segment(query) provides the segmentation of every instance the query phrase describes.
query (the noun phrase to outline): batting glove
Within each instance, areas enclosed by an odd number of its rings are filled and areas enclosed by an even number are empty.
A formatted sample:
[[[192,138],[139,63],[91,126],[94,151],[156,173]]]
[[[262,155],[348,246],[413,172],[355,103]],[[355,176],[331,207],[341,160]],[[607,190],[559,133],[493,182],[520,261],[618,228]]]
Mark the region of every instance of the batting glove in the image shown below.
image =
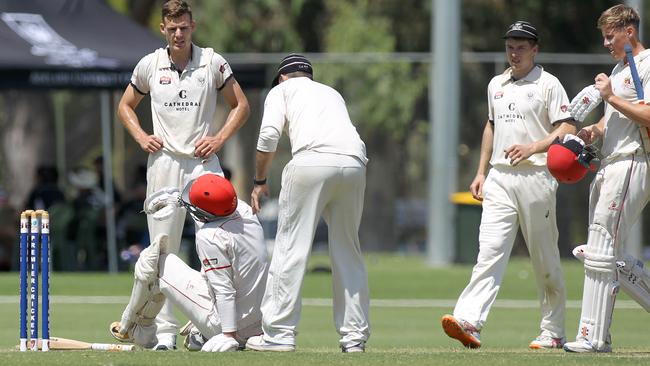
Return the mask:
[[[205,343],[201,349],[201,351],[206,352],[225,352],[236,351],[240,345],[236,339],[226,336],[222,333],[216,335],[211,338]]]
[[[572,117],[576,120],[580,122],[584,121],[587,115],[601,103],[602,99],[599,92],[594,85],[589,85],[582,90],[574,97],[569,106],[569,111]]]

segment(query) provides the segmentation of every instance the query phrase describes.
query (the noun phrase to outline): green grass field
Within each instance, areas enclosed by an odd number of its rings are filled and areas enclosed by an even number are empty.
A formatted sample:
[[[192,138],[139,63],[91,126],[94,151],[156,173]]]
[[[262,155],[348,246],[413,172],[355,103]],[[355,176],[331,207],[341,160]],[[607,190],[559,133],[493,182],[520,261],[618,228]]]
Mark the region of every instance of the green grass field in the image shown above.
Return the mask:
[[[516,301],[521,307],[508,307],[506,302],[496,304],[482,333],[483,349],[467,350],[443,333],[439,324],[440,316],[451,311],[455,300],[469,278],[471,266],[457,266],[441,269],[427,268],[423,258],[382,255],[368,255],[367,260],[372,298],[371,313],[372,335],[365,354],[341,354],[337,347],[337,335],[333,326],[331,306],[317,299],[331,299],[331,283],[329,274],[311,273],[306,276],[303,295],[309,305],[304,306],[297,341],[297,352],[290,354],[271,354],[248,351],[225,354],[190,353],[186,351],[164,352],[143,351],[118,353],[82,351],[54,351],[49,353],[15,352],[18,335],[18,273],[0,274],[0,365],[145,365],[224,362],[230,365],[448,365],[470,364],[513,365],[639,365],[650,361],[650,342],[645,331],[649,318],[647,312],[632,304],[624,294],[618,299],[612,330],[615,353],[596,355],[567,354],[562,351],[531,351],[527,349],[528,342],[538,334],[539,312],[534,303]],[[130,294],[131,274],[112,275],[93,273],[53,273],[51,281],[51,293],[55,300],[51,306],[51,335],[93,342],[113,343],[107,329],[110,322],[119,319],[124,305],[121,300]],[[513,259],[510,264],[498,300],[536,300],[536,290],[530,266],[526,259]],[[576,332],[582,286],[582,266],[576,261],[566,261],[564,265],[569,301],[566,324],[568,338],[572,339]],[[326,257],[314,256],[312,266],[328,264]]]

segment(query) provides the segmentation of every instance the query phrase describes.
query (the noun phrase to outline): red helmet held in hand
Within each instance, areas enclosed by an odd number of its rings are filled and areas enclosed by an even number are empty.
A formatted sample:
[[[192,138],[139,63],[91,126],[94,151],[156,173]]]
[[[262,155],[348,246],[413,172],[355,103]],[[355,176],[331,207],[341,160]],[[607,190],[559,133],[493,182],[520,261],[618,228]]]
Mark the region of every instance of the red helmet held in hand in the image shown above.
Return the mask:
[[[561,143],[558,137],[548,149],[547,158],[547,165],[550,172],[560,183],[571,184],[577,183],[586,176],[588,170],[595,171],[597,166],[592,162],[596,157],[595,152],[591,149],[582,145],[577,139],[570,139]]]

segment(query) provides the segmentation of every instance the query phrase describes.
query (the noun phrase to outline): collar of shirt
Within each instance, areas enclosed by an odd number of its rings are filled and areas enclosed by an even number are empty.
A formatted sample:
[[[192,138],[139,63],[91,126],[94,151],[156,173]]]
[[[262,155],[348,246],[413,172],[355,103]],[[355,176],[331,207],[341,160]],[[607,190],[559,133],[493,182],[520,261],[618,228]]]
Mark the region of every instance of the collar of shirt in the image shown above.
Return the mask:
[[[502,81],[501,86],[505,85],[509,83],[515,83],[521,81],[525,81],[531,83],[537,83],[542,75],[543,69],[541,65],[536,64],[527,75],[520,79],[514,80],[512,76],[512,68],[507,68],[502,75]]]
[[[184,70],[192,70],[202,66],[208,63],[208,59],[202,56],[202,52],[201,48],[192,43],[192,50],[190,60]],[[171,57],[169,54],[169,45],[165,49],[168,56],[166,59],[161,60],[160,65],[161,68],[172,68],[172,64]]]

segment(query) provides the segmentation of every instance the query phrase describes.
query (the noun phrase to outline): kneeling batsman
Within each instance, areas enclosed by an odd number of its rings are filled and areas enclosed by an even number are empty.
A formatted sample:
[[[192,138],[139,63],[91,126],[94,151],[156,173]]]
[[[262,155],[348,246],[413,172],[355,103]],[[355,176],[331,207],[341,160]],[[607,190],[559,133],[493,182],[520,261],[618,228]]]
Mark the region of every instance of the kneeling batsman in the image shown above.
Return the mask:
[[[119,322],[111,323],[110,332],[115,338],[124,342],[132,342],[150,349],[157,343],[155,319],[166,297],[190,319],[191,325],[185,328],[191,330],[186,340],[187,349],[216,352],[235,351],[250,337],[262,333],[260,306],[265,286],[268,267],[266,249],[261,225],[246,203],[238,200],[234,188],[226,179],[214,174],[206,174],[188,183],[182,193],[175,189],[164,189],[150,196],[145,203],[145,212],[154,216],[158,220],[163,220],[180,205],[189,211],[196,224],[196,248],[202,267],[200,272],[193,270],[174,254],[167,252],[167,235],[159,235],[141,254],[135,266],[135,278],[130,300]]]

